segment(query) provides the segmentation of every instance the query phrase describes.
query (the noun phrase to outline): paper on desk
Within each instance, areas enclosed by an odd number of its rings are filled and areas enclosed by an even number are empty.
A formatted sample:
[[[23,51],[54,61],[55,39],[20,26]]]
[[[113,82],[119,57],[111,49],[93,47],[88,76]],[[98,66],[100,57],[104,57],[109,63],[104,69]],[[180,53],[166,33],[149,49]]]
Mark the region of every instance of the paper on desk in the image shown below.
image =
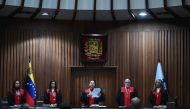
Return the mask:
[[[98,97],[99,97],[98,94],[99,92],[100,94],[101,89],[99,88],[94,88],[92,95],[93,98]]]

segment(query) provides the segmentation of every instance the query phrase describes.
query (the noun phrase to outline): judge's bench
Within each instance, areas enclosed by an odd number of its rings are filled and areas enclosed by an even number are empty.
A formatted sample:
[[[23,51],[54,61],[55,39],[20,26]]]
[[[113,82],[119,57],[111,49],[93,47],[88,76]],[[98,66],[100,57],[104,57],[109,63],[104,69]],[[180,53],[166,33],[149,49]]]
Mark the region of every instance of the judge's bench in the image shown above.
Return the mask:
[[[117,107],[112,107],[102,106],[96,105],[98,106],[90,107],[72,107],[72,109],[98,109],[96,108],[101,109],[131,109],[123,106]],[[167,102],[167,105],[154,107],[153,108],[147,107],[147,108],[145,107],[140,109],[186,109],[184,108],[176,108],[175,102]],[[47,103],[45,106],[42,100],[37,100],[36,103],[35,107],[30,107],[30,109],[60,109],[56,107],[49,107],[49,106]],[[0,100],[0,109],[19,109],[19,107],[10,106],[8,105],[8,101],[6,100]]]

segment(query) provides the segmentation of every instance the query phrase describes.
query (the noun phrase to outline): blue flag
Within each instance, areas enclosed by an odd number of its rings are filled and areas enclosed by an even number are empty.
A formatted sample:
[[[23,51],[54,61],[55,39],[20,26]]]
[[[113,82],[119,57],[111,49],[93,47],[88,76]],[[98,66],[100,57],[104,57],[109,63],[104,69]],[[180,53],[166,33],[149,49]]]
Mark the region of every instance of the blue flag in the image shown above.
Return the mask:
[[[155,81],[156,83],[156,80],[161,79],[162,80],[163,88],[167,90],[165,79],[163,74],[162,67],[160,62],[158,62],[156,73]]]

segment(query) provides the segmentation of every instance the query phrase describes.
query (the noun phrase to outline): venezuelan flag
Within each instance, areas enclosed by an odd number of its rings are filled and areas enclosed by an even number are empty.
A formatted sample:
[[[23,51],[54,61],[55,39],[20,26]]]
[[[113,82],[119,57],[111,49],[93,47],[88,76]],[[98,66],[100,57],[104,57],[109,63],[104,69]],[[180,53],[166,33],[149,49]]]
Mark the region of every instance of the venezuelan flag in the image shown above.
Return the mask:
[[[36,91],[34,79],[32,71],[32,67],[31,62],[29,62],[28,67],[28,72],[25,84],[26,96],[26,103],[30,106],[34,106],[35,104],[36,95]]]

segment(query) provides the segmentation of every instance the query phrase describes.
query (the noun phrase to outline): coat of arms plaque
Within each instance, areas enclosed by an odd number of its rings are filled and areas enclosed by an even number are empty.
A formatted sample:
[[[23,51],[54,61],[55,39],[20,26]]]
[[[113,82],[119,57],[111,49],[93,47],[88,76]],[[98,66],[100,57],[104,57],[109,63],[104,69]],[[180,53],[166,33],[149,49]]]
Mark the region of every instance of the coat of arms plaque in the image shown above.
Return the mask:
[[[107,35],[103,34],[81,34],[81,44],[80,48],[81,46],[80,52],[81,58],[81,62],[106,62],[107,48]]]

